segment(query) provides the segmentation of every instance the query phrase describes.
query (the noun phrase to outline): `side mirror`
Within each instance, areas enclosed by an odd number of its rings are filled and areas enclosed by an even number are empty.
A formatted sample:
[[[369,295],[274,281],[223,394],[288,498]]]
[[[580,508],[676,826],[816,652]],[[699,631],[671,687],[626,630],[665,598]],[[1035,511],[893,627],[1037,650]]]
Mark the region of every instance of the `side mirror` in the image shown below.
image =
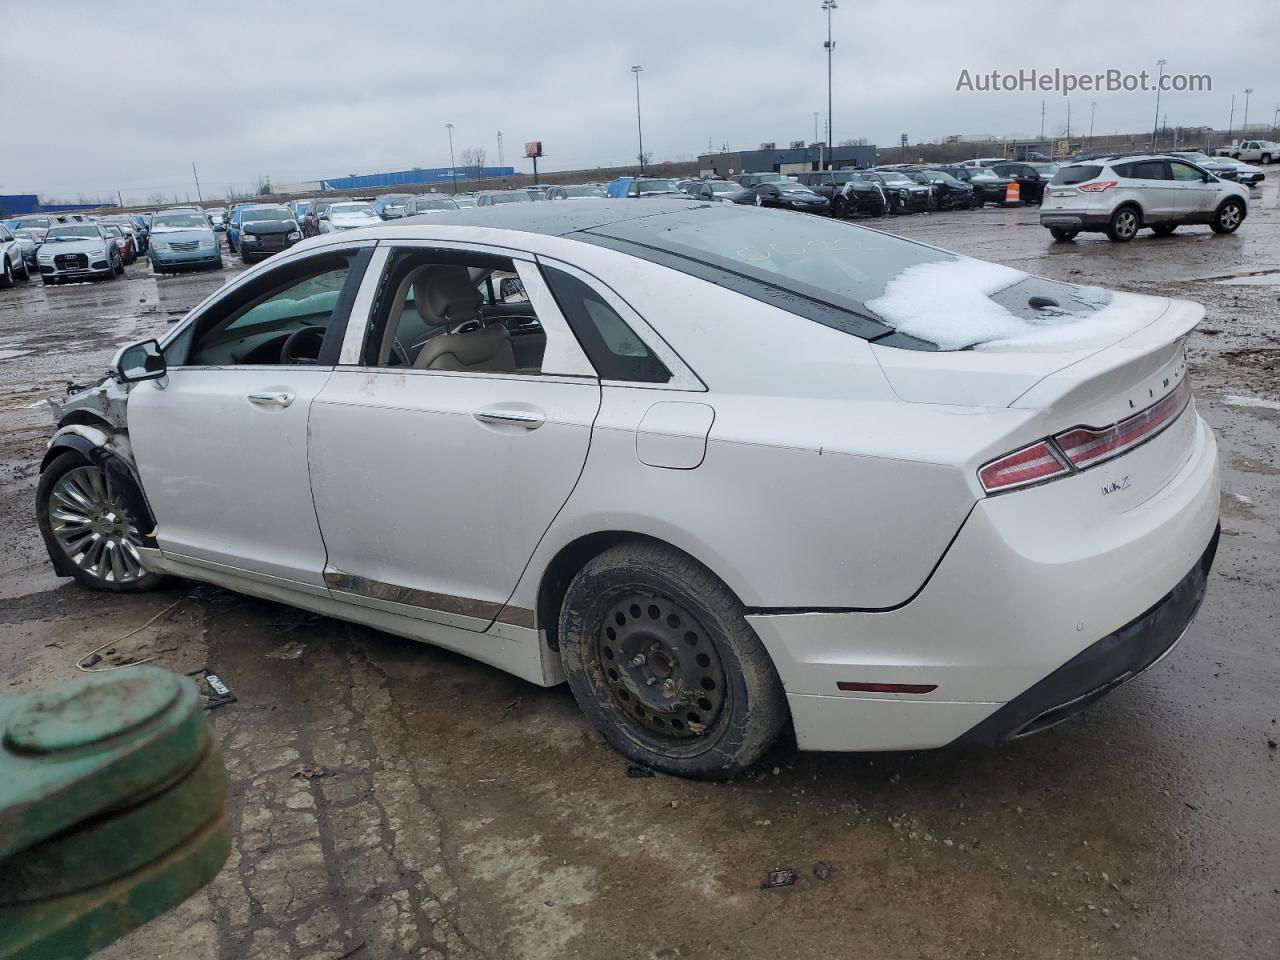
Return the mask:
[[[123,383],[137,382],[161,378],[166,375],[167,369],[165,359],[158,342],[153,338],[124,346],[116,355],[114,366],[117,379]]]
[[[1202,181],[1205,183],[1211,183],[1215,179],[1212,174],[1206,172],[1202,174]]]

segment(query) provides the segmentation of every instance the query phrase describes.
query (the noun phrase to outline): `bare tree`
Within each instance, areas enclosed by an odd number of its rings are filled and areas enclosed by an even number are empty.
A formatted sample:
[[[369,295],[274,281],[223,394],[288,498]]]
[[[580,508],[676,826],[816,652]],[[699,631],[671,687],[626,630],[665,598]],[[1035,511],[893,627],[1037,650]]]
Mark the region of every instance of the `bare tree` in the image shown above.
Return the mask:
[[[163,194],[158,192],[154,192],[147,197],[147,204],[151,206],[162,206],[165,202],[165,198]]]
[[[469,180],[479,181],[482,177],[486,160],[486,150],[482,147],[472,147],[463,150],[460,155],[461,165]]]

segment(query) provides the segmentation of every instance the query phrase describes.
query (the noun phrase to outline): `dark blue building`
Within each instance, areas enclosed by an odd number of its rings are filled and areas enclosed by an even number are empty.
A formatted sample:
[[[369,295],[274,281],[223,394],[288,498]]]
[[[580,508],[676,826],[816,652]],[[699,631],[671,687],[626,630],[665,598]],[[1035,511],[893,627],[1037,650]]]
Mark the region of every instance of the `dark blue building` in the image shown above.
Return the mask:
[[[71,211],[99,209],[104,204],[42,204],[36,194],[22,194],[20,195],[0,195],[0,218],[10,218],[25,214],[66,212]]]

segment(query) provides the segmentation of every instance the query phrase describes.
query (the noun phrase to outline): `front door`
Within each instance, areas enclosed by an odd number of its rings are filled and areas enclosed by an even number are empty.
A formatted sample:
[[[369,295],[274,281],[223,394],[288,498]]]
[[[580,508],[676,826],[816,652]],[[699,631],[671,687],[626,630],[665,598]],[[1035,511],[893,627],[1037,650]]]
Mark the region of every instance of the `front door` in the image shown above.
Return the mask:
[[[478,631],[486,630],[502,610],[542,536],[570,494],[583,468],[601,395],[598,380],[531,262],[425,245],[400,247],[390,255],[352,365],[337,368],[313,404],[310,428],[311,484],[329,559],[326,578],[334,596],[345,601]],[[511,622],[532,626],[532,611],[521,611]]]
[[[1205,182],[1203,171],[1183,161],[1171,160],[1169,163],[1177,206],[1177,217],[1182,220],[1206,222],[1213,216],[1219,196],[1219,185],[1215,182]]]
[[[165,346],[168,377],[138,384],[130,394],[128,412],[130,437],[143,486],[156,518],[158,544],[166,556],[240,571],[260,579],[283,581],[323,594],[324,547],[311,498],[307,458],[307,421],[312,402],[332,373],[352,293],[365,259],[355,249],[290,257],[279,266],[231,289],[197,313]]]

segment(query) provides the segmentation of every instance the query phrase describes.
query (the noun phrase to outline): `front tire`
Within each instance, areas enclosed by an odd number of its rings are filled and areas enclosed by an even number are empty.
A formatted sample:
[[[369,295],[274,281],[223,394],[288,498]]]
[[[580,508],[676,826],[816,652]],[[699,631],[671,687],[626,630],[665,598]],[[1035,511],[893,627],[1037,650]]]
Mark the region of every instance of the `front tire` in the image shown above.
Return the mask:
[[[722,581],[703,565],[667,545],[632,541],[615,546],[589,561],[570,583],[561,608],[558,633],[562,659],[570,686],[585,715],[615,749],[634,762],[675,776],[717,780],[733,776],[753,764],[778,737],[788,717],[785,694],[771,659],[744,616],[744,606]]]
[[[1244,205],[1237,199],[1229,199],[1220,205],[1211,224],[1211,229],[1217,234],[1230,234],[1235,232],[1243,221],[1245,214]]]
[[[1053,239],[1058,242],[1069,242],[1074,240],[1078,232],[1076,231],[1058,227],[1050,227],[1050,232]]]
[[[1113,242],[1127,242],[1132,241],[1141,227],[1141,216],[1135,208],[1125,205],[1114,212],[1107,229],[1107,235]]]
[[[88,587],[105,592],[128,593],[149,591],[161,586],[167,578],[143,568],[137,549],[142,543],[141,535],[122,502],[122,497],[113,480],[77,452],[69,451],[56,457],[43,472],[37,485],[37,522],[48,552],[56,568]]]

